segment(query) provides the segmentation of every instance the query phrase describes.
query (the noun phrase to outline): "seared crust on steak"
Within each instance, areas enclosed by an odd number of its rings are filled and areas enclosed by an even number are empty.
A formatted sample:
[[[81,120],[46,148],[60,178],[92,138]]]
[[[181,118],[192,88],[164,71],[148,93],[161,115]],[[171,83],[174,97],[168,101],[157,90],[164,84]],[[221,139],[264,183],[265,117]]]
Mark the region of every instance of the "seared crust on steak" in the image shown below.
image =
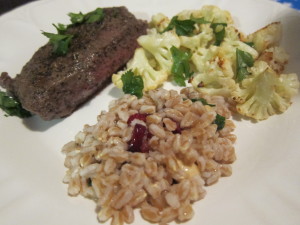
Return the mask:
[[[68,53],[64,56],[55,56],[52,51],[53,46],[49,43],[40,48],[23,68],[21,72],[16,78],[12,79],[6,73],[2,73],[0,80],[0,85],[4,87],[11,93],[21,101],[22,107],[33,113],[40,115],[43,119],[48,120],[64,117],[70,115],[76,108],[87,100],[106,84],[112,74],[125,65],[127,61],[131,58],[137,46],[137,37],[145,33],[147,27],[147,23],[141,20],[137,20],[125,7],[114,7],[112,8],[104,8],[104,19],[99,22],[89,24],[85,23],[68,28],[66,34],[74,34]]]

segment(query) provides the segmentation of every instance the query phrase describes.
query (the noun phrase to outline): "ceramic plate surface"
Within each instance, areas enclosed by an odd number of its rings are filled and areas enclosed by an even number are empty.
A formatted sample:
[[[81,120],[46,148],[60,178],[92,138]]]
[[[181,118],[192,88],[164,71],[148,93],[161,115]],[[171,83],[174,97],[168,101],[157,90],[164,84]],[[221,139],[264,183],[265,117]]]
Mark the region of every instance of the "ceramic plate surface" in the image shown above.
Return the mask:
[[[109,101],[121,96],[121,92],[110,85],[68,118],[45,122],[35,116],[29,119],[23,120],[13,117],[4,117],[4,113],[0,112],[0,225],[59,225],[64,224],[81,225],[85,224],[94,225],[99,224],[96,218],[95,203],[81,197],[74,198],[67,195],[67,185],[61,183],[65,172],[64,164],[64,155],[60,152],[63,145],[73,139],[76,133],[82,129],[84,124],[94,124],[101,110],[107,110]],[[300,153],[300,94],[293,99],[293,104],[284,114],[271,117],[270,119],[257,123],[246,120],[235,121],[237,126],[235,133],[238,137],[236,145],[237,160],[233,165],[233,175],[227,178],[223,178],[216,184],[206,188],[207,194],[204,199],[194,204],[195,216],[185,225],[295,225],[300,224],[300,171],[299,167]],[[163,12],[170,17],[184,9],[200,9],[203,4],[213,4],[230,11],[239,29],[247,34],[275,21],[281,21],[284,28],[282,44],[290,55],[290,62],[286,72],[295,72],[300,76],[300,13],[276,2],[260,0],[200,0],[178,1],[166,0],[162,1],[116,0],[105,1],[97,0],[44,0],[31,3],[16,9],[0,17],[0,72],[5,71],[12,75],[19,73],[24,65],[38,48],[47,42],[41,31],[55,32],[51,23],[69,23],[68,12],[87,12],[99,7],[126,5],[138,18],[150,19],[153,14]],[[149,224],[140,217],[137,211],[134,225]]]

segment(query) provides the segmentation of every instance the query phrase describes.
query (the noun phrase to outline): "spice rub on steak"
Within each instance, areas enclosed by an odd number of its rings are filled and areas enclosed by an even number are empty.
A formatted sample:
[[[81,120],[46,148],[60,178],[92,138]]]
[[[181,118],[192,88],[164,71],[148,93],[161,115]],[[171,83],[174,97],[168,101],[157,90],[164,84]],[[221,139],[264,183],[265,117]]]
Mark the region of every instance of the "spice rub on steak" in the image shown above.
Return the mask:
[[[38,115],[45,120],[49,120],[64,117],[70,115],[80,105],[86,101],[100,89],[104,87],[110,79],[112,74],[125,65],[127,61],[131,58],[135,50],[138,45],[136,39],[146,32],[147,25],[146,21],[138,20],[124,7],[103,8],[104,17],[102,21],[93,23],[85,23],[69,27],[65,33],[74,35],[67,54],[63,56],[57,56],[52,53],[53,46],[49,43],[37,50],[31,59],[23,68],[20,74],[13,79],[9,77],[7,73],[2,73],[0,79],[0,85],[17,98],[25,109],[33,113]]]

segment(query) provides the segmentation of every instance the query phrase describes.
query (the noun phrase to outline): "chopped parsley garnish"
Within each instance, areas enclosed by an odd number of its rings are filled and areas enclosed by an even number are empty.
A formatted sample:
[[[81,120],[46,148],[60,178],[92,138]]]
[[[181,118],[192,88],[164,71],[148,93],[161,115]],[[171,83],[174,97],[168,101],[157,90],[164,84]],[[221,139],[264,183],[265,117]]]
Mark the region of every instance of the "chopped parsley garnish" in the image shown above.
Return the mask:
[[[254,63],[254,60],[251,54],[247,52],[241,50],[237,48],[236,51],[236,80],[237,82],[241,82],[249,73],[248,71],[248,67],[252,67]]]
[[[221,42],[224,40],[225,34],[225,27],[228,25],[225,23],[212,23],[211,25],[211,29],[212,28],[215,35],[215,39],[216,39],[214,44],[217,46],[220,46]]]
[[[84,19],[84,14],[80,13],[82,12],[76,13],[72,13],[72,12],[67,15],[71,18],[70,19],[72,24],[78,24],[83,23]]]
[[[88,23],[92,23],[97,22],[102,20],[104,16],[103,9],[101,8],[97,8],[97,9],[93,11],[86,14],[85,15],[85,22]]]
[[[184,51],[181,50],[173,46],[170,48],[173,60],[173,64],[171,70],[171,72],[173,76],[174,81],[180,86],[186,86],[185,81],[187,79],[191,77],[193,73],[193,72],[190,71],[190,68],[189,61],[192,55],[190,52]]]
[[[209,104],[206,99],[202,98],[197,98],[199,99],[191,99],[192,102],[200,101],[203,105],[207,105],[212,107],[216,106],[213,104]]]
[[[175,29],[177,35],[180,36],[188,36],[192,35],[195,28],[195,24],[207,24],[211,23],[210,27],[212,28],[215,35],[215,46],[219,46],[224,39],[225,35],[225,28],[227,25],[227,23],[212,23],[210,21],[206,21],[204,17],[199,18],[195,18],[191,15],[190,19],[184,20],[179,20],[177,16],[172,17],[171,21],[170,22],[166,28],[162,31],[162,33],[170,30]]]
[[[68,51],[70,43],[73,37],[73,35],[65,34],[57,34],[45,32],[42,33],[42,34],[49,38],[49,42],[53,45],[53,51],[56,55],[60,56],[65,55]]]
[[[196,22],[191,20],[178,20],[178,16],[174,16],[171,20],[169,24],[163,31],[163,32],[171,30],[175,28],[176,34],[179,36],[188,36],[192,34],[195,28],[195,26],[194,26]]]
[[[58,34],[64,34],[68,27],[69,26],[60,23],[56,24],[58,25],[52,24],[56,29]]]
[[[129,70],[122,75],[121,79],[123,83],[123,92],[127,94],[135,95],[139,98],[141,98],[143,95],[143,91],[144,85],[142,77],[133,73],[132,70]]]
[[[68,14],[70,18],[72,24],[66,25],[58,23],[57,25],[53,24],[57,31],[57,34],[54,33],[42,32],[42,34],[49,38],[49,42],[53,45],[53,51],[56,55],[61,56],[67,54],[69,47],[73,37],[73,35],[67,34],[65,34],[66,30],[71,26],[80,24],[85,23],[92,23],[97,22],[102,20],[104,16],[103,10],[102,8],[98,8],[86,14],[82,14],[81,12],[77,13],[70,13]]]
[[[171,20],[167,27],[164,29],[162,33],[173,29],[175,28],[175,31],[178,36],[188,36],[192,35],[195,28],[194,24],[206,24],[211,22],[205,20],[204,17],[198,18],[194,18],[192,15],[190,19],[184,20],[180,20],[179,21],[178,16],[174,16]]]
[[[93,11],[86,14],[82,14],[81,12],[77,13],[69,13],[68,16],[69,16],[72,23],[73,24],[90,23],[92,23],[97,22],[102,20],[104,16],[103,9],[101,8],[97,8],[97,9]]]
[[[212,123],[215,124],[217,125],[217,130],[220,130],[224,128],[225,124],[226,118],[218,114],[216,114],[216,117],[214,122]]]
[[[246,44],[253,48],[254,48],[254,42],[243,42]]]
[[[9,96],[4,92],[0,91],[0,108],[7,114],[4,116],[17,116],[21,118],[24,118],[32,116],[30,112],[29,112],[23,108],[22,107],[21,103],[14,98],[10,96]]]

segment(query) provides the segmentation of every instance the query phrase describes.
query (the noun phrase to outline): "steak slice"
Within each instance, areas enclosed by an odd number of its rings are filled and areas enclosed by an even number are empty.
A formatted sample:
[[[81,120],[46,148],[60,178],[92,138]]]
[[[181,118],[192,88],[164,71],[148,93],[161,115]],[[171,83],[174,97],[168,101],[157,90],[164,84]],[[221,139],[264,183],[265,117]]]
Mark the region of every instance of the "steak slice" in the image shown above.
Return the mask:
[[[57,56],[53,54],[53,46],[49,43],[38,49],[30,60],[23,68],[20,74],[13,79],[9,77],[7,73],[2,73],[0,80],[0,85],[17,98],[25,109],[33,113],[38,115],[45,120],[49,120],[64,117],[69,115],[108,83],[112,74],[125,65],[127,61],[131,58],[135,50],[138,45],[136,39],[141,35],[146,33],[147,24],[146,21],[138,20],[124,7],[103,8],[104,16],[103,21],[92,23],[86,23],[69,27],[65,33],[74,35],[70,45],[68,53],[64,56]]]

